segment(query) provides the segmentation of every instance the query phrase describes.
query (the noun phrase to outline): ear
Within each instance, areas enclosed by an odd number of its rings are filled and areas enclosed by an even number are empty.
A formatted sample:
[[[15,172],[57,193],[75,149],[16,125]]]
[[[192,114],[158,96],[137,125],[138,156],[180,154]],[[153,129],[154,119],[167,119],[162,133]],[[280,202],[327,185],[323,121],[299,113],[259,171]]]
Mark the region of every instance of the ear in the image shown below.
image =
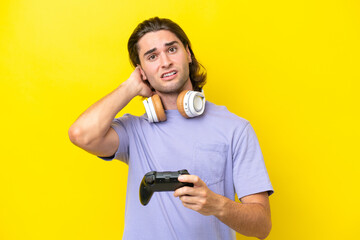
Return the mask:
[[[139,67],[141,75],[142,75],[142,79],[145,80],[147,80],[146,74],[145,73],[140,65],[138,64],[137,66]]]
[[[189,64],[192,63],[192,58],[191,53],[189,49],[189,47],[187,44],[186,49],[188,56],[188,60]]]

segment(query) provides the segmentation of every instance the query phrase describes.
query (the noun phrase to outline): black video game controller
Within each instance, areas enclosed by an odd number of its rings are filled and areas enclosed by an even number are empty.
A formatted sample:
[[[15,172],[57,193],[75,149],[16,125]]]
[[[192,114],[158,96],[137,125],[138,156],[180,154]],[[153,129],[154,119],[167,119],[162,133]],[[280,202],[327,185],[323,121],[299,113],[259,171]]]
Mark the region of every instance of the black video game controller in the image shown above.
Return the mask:
[[[182,170],[176,171],[171,172],[171,171],[160,172],[152,171],[145,174],[141,182],[139,191],[140,201],[143,206],[147,205],[151,198],[154,192],[169,191],[174,191],[179,188],[186,186],[194,187],[192,183],[179,182],[178,179],[179,176],[184,174],[189,175],[188,171],[186,169]]]

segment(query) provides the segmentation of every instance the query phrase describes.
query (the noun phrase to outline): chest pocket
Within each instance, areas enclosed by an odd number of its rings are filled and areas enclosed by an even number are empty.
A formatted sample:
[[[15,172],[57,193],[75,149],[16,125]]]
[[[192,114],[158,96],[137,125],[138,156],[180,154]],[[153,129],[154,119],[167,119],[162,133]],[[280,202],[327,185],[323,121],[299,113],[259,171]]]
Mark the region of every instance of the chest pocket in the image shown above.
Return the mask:
[[[226,161],[227,151],[227,145],[223,144],[197,144],[195,151],[194,158],[195,168],[196,174],[209,186],[215,184],[224,180],[225,174]]]

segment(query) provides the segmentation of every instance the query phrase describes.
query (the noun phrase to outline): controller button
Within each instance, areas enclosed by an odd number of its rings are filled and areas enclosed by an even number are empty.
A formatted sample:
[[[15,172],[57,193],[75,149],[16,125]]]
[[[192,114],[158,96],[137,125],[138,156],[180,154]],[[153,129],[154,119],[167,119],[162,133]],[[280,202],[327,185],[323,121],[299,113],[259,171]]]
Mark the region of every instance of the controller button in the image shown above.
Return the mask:
[[[155,176],[153,175],[148,175],[150,176],[146,176],[145,179],[146,183],[151,184],[153,184],[155,181]]]

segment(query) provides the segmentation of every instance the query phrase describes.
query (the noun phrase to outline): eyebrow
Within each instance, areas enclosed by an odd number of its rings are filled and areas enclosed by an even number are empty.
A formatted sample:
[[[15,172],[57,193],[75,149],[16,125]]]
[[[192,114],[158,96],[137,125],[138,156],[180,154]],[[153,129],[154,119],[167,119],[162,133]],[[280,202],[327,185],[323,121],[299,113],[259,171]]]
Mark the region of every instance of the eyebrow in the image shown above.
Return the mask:
[[[175,40],[176,41],[172,41],[164,44],[166,46],[171,46],[175,44],[179,44],[179,42]],[[154,49],[151,49],[146,52],[145,52],[143,56],[145,57],[146,55],[150,54],[158,49],[156,48],[152,48]]]
[[[168,42],[170,43],[165,43],[165,46],[170,46],[175,44],[175,43],[179,44],[179,42],[175,40],[176,41]]]

